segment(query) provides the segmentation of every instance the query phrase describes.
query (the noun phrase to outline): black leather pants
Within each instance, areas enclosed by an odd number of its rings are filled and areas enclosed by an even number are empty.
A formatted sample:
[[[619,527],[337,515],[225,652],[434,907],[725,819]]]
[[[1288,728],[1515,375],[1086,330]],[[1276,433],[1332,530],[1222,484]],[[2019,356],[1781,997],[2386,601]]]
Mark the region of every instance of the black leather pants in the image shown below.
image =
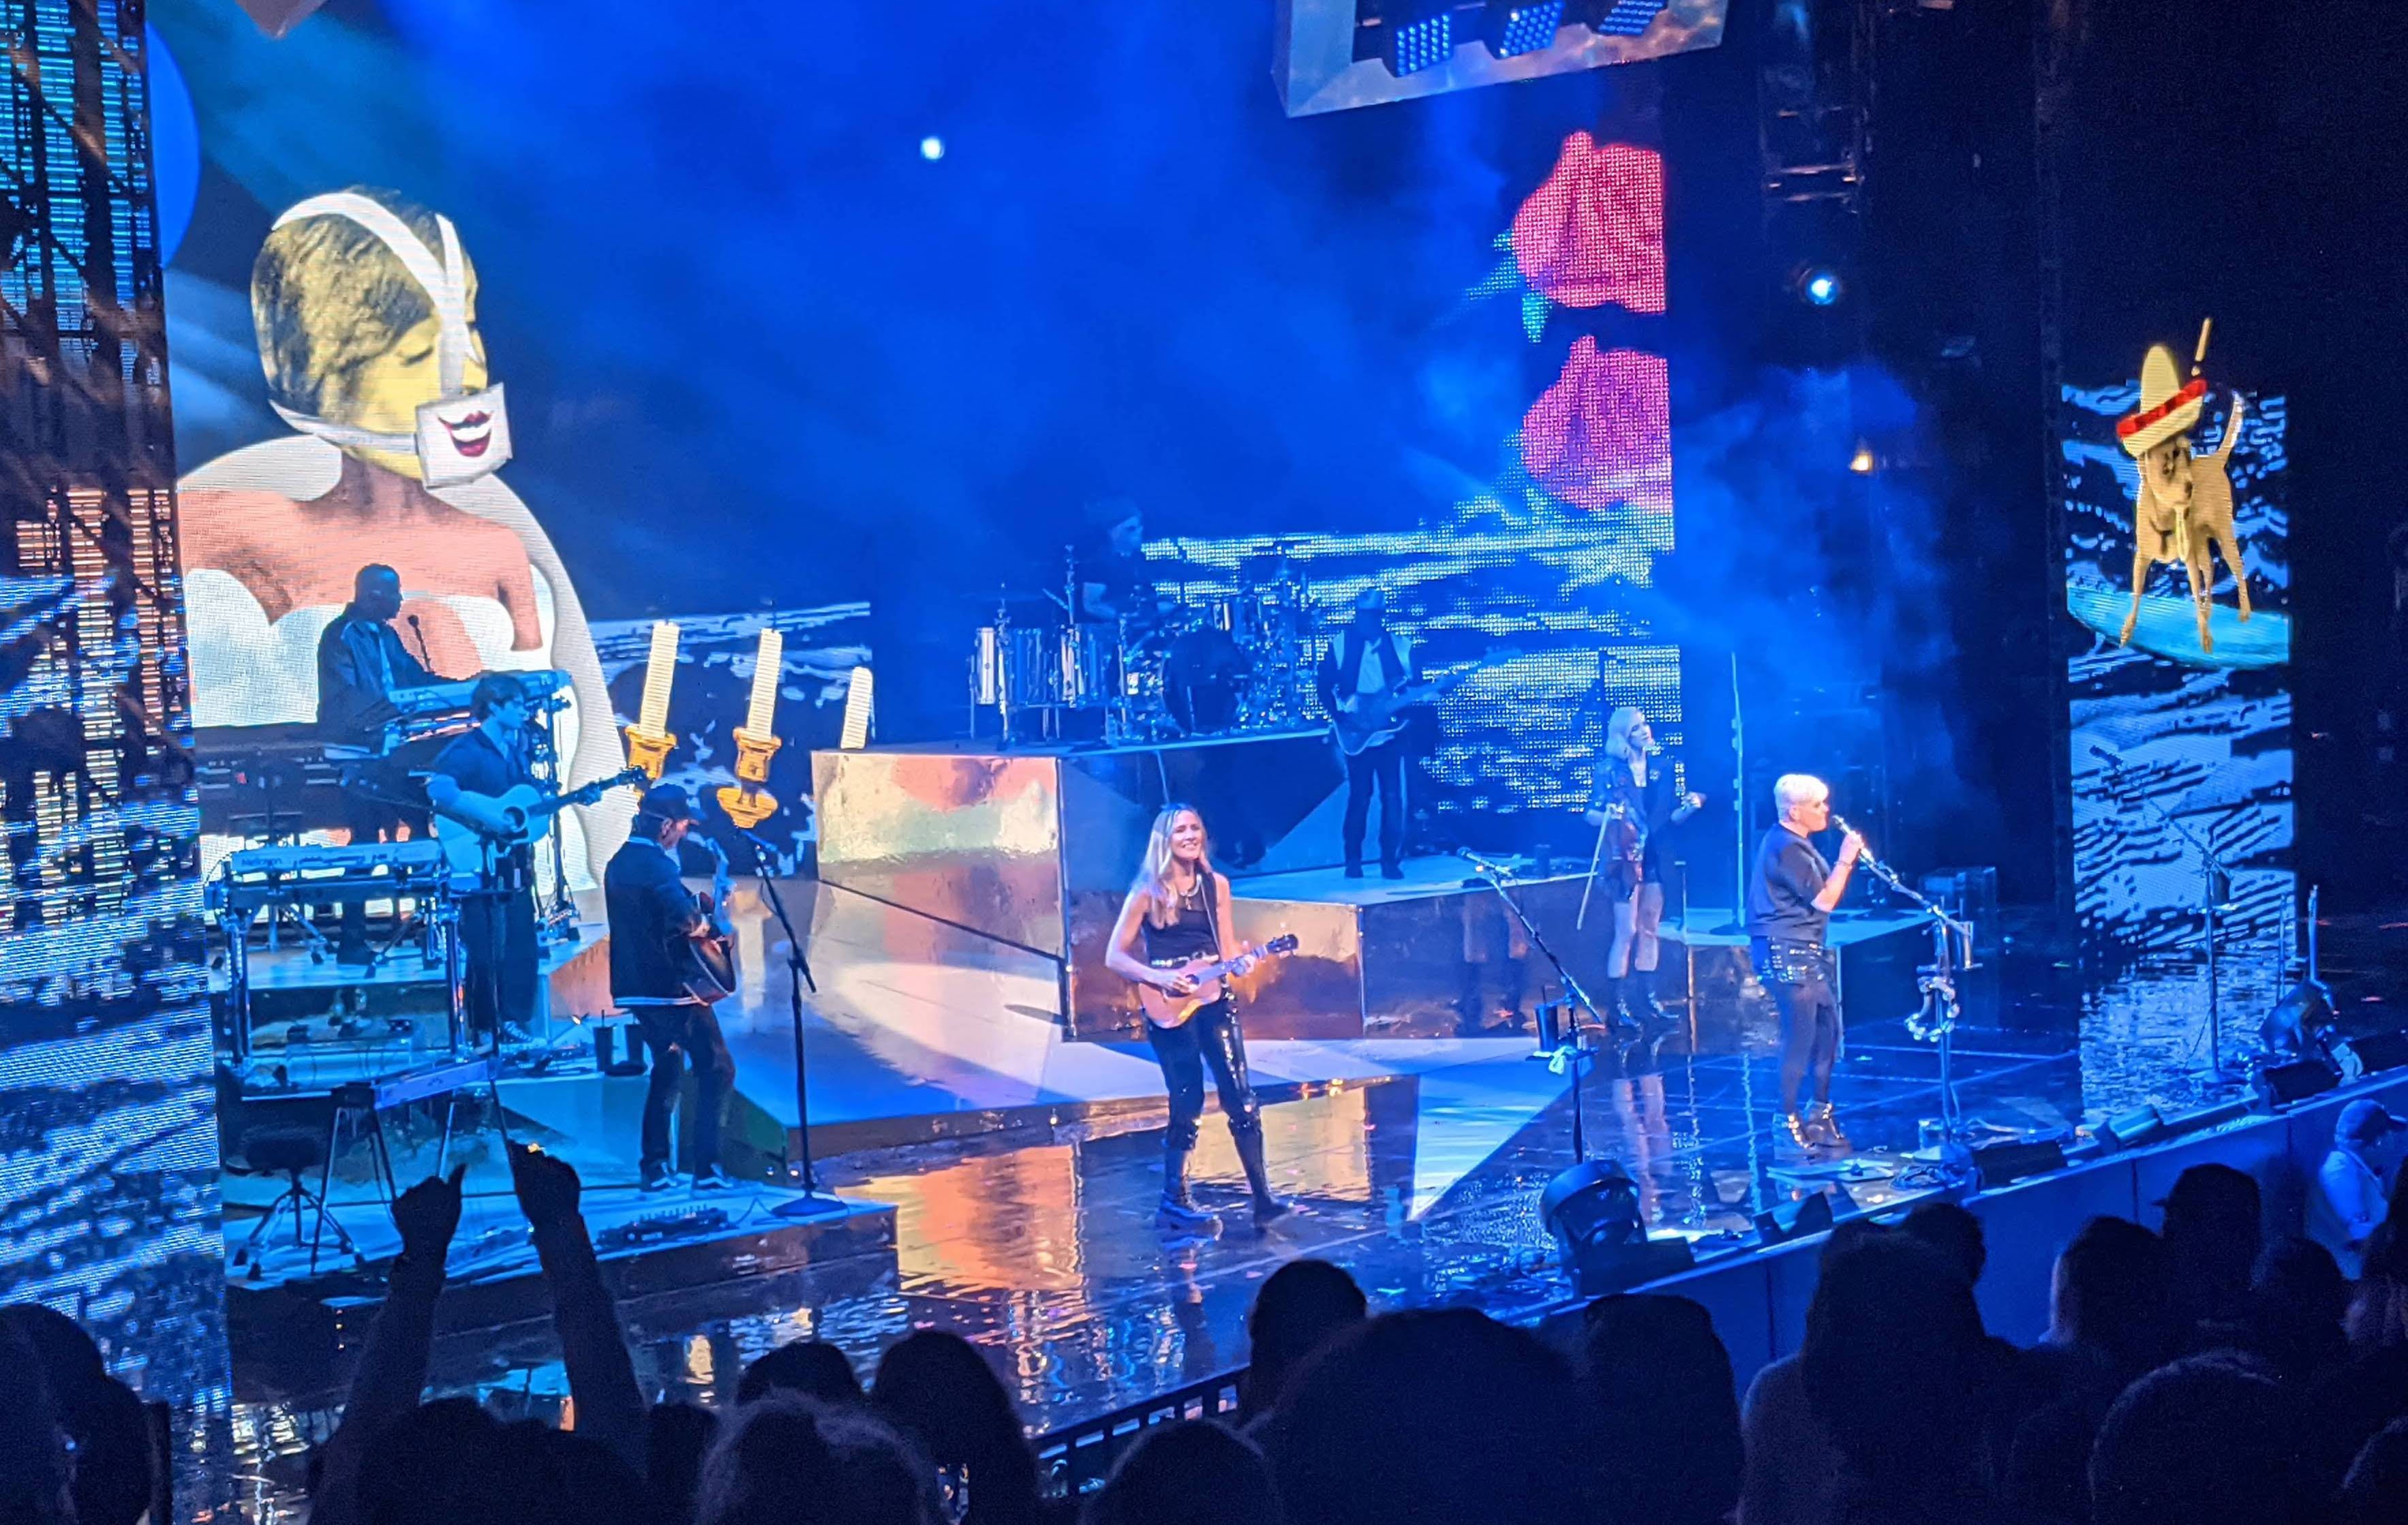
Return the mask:
[[[1204,1071],[1209,1066],[1250,1188],[1259,1202],[1271,1199],[1264,1160],[1258,1101],[1251,1085],[1240,1021],[1233,1005],[1226,996],[1204,1007],[1181,1027],[1166,1029],[1148,1023],[1147,1035],[1167,1079],[1170,1116],[1165,1137],[1165,1192],[1175,1200],[1183,1200],[1184,1160],[1197,1142],[1204,1095]]]

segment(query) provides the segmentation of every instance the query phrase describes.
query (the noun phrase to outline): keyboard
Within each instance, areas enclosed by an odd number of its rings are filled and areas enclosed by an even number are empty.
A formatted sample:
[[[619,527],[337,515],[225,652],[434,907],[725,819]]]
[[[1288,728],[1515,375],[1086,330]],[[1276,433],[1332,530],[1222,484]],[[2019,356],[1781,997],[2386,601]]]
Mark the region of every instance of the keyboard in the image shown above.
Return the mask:
[[[395,895],[431,893],[447,880],[449,873],[440,843],[432,839],[339,846],[303,845],[254,848],[229,855],[208,888],[213,906],[243,914],[273,905],[321,904],[373,900]]]

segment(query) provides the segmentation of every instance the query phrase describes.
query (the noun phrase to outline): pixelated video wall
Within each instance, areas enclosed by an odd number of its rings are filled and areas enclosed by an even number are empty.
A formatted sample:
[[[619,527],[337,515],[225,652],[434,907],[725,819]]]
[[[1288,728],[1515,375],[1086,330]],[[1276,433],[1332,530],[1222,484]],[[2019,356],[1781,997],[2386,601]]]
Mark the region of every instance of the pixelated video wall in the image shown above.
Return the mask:
[[[2171,356],[2143,371],[2144,380],[2063,392],[2067,613],[2079,628],[2068,669],[2076,904],[2085,935],[2096,947],[2127,953],[2200,950],[2210,858],[2229,872],[2229,889],[2218,885],[2226,956],[2279,959],[2293,911],[2293,767],[2285,398],[2180,378]]]
[[[9,227],[9,257],[0,276],[0,1303],[38,1302],[71,1316],[97,1339],[113,1371],[187,1417],[222,1413],[228,1397],[213,1092],[187,737],[182,626],[176,571],[165,356],[160,347],[158,240],[147,130],[146,45],[139,7],[35,0],[0,11],[0,42],[8,51],[6,163],[46,189]],[[216,1496],[186,1475],[181,1497],[199,1512]]]
[[[1425,674],[1446,681],[1424,765],[1412,785],[1432,816],[1572,811],[1586,802],[1605,717],[1618,705],[1636,705],[1652,719],[1661,748],[1677,754],[1683,737],[1680,653],[1633,608],[1633,595],[1651,585],[1656,559],[1675,549],[1667,360],[1634,342],[1666,308],[1663,167],[1658,150],[1575,130],[1562,138],[1553,166],[1494,235],[1495,265],[1465,293],[1459,317],[1520,363],[1528,401],[1499,448],[1498,474],[1416,527],[1379,534],[1170,537],[1147,548],[1159,583],[1191,608],[1209,608],[1284,571],[1309,588],[1325,637],[1343,623],[1358,591],[1377,586],[1388,595],[1390,624],[1414,642]]]

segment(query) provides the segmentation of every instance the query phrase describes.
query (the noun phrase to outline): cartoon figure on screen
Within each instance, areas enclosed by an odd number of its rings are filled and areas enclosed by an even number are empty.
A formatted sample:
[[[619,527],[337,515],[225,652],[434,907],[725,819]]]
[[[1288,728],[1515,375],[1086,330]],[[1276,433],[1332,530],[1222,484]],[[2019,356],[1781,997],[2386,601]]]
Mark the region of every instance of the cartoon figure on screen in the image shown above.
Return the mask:
[[[180,518],[196,724],[205,727],[307,722],[316,715],[314,652],[320,632],[342,610],[357,567],[378,562],[397,570],[405,596],[400,619],[429,669],[453,679],[490,670],[559,668],[570,677],[570,705],[553,722],[567,787],[615,774],[624,762],[593,637],[559,553],[530,510],[494,473],[512,456],[509,416],[476,323],[478,279],[452,221],[392,192],[357,187],[305,199],[278,217],[253,264],[252,314],[271,408],[295,434],[233,451],[193,471],[180,482]],[[594,882],[627,833],[628,805],[619,799],[562,820],[564,856],[573,883]]]
[[[2243,401],[2236,392],[2218,446],[2207,454],[2193,455],[2190,433],[2201,417],[2208,387],[2200,375],[2209,330],[2203,323],[2191,379],[2180,384],[2174,356],[2161,345],[2150,348],[2142,367],[2140,406],[2116,423],[2119,444],[2140,465],[2134,516],[2131,603],[2118,636],[2118,644],[2129,645],[2139,622],[2151,567],[2162,563],[2182,566],[2195,610],[2200,652],[2214,651],[2211,617],[2214,573],[2211,546],[2236,580],[2238,620],[2246,623],[2253,614],[2247,567],[2234,527],[2234,506],[2229,464],[2243,416]]]

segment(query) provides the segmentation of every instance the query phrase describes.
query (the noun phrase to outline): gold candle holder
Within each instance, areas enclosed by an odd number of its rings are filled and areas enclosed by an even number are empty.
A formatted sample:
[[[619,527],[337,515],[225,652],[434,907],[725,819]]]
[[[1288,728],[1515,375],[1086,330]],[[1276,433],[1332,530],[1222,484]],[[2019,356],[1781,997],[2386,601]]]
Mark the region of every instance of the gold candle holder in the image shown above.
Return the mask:
[[[735,769],[739,784],[721,787],[716,792],[721,806],[740,828],[750,830],[779,809],[779,803],[765,788],[771,760],[782,742],[774,735],[758,734],[740,725],[732,732],[738,751]]]
[[[646,732],[639,724],[628,724],[624,730],[630,763],[643,769],[652,782],[657,783],[664,775],[668,755],[678,745],[679,738],[672,734]]]

